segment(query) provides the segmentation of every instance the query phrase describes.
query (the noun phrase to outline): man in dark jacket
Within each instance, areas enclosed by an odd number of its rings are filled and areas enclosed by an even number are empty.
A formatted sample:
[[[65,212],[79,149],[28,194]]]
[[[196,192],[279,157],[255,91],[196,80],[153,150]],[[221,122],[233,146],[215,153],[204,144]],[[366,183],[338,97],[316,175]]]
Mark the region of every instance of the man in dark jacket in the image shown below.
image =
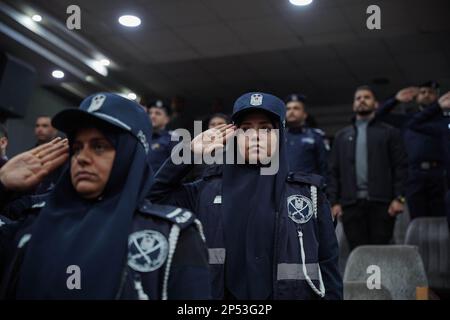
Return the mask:
[[[365,244],[388,244],[392,236],[396,214],[402,213],[404,201],[403,194],[403,183],[405,172],[405,154],[401,139],[400,134],[395,128],[375,120],[374,115],[377,103],[374,93],[369,86],[358,87],[355,93],[353,107],[355,118],[352,125],[345,127],[336,134],[332,152],[330,168],[331,172],[329,191],[333,217],[342,215],[344,230],[351,248]]]

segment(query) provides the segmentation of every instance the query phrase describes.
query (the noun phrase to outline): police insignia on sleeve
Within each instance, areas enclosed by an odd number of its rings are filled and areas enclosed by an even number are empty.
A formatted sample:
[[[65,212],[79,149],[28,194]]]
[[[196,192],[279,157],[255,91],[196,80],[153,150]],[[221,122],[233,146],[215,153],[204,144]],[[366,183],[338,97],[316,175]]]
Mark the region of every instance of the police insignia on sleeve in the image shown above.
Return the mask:
[[[311,199],[308,198],[302,195],[292,195],[287,198],[288,215],[295,223],[300,224],[304,224],[308,222],[311,218],[313,214],[313,205]]]
[[[165,236],[158,231],[150,230],[143,230],[132,233],[129,237],[128,244],[128,266],[134,270],[140,272],[151,272],[161,267],[167,259],[169,248],[168,242]]]

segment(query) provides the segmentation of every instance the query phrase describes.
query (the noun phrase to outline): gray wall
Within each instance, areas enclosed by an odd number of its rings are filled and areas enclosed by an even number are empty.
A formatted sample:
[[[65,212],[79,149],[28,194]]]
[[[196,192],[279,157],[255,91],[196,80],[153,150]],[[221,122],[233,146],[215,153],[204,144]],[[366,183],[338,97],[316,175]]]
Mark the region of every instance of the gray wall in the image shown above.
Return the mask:
[[[25,117],[21,119],[8,119],[6,123],[9,137],[9,144],[7,150],[7,154],[10,158],[17,154],[33,147],[36,141],[34,135],[34,128],[36,117],[41,114],[48,114],[49,116],[53,116],[58,112],[66,108],[73,106],[70,101],[68,101],[54,93],[42,87],[36,87],[33,92]]]

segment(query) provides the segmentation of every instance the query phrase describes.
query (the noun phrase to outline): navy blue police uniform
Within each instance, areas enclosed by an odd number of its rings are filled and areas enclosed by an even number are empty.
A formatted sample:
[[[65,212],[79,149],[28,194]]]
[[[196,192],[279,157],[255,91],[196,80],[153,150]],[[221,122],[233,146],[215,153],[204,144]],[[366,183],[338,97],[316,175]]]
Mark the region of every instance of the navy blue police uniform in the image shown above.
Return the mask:
[[[173,148],[179,141],[172,141],[172,138],[175,133],[164,129],[157,132],[153,132],[150,146],[151,162],[152,169],[156,173],[162,165],[166,159],[170,157]]]
[[[322,130],[315,128],[311,128],[305,125],[298,127],[289,127],[286,131],[286,142],[289,167],[291,171],[300,171],[306,173],[312,173],[320,175],[327,178],[328,174],[327,157],[328,159],[329,148],[324,139],[324,133]],[[285,98],[286,103],[293,101],[298,101],[305,102],[305,97],[300,94],[292,94]]]
[[[312,174],[288,172],[284,136],[285,105],[280,99],[265,93],[246,93],[235,102],[233,112],[233,122],[238,123],[243,113],[253,110],[267,113],[274,117],[280,133],[279,144],[279,169],[275,176],[260,176],[258,166],[255,175],[248,174],[252,166],[228,164],[208,166],[201,180],[186,184],[182,184],[182,179],[191,170],[192,164],[176,165],[167,160],[156,176],[150,195],[152,201],[187,208],[196,213],[203,225],[209,253],[209,262],[212,274],[212,297],[216,299],[342,299],[342,280],[338,270],[338,247],[329,204],[323,192],[324,183],[322,177]],[[242,283],[247,284],[242,289]]]
[[[376,118],[398,128],[402,131],[408,164],[408,170],[407,179],[405,185],[405,193],[411,218],[413,219],[422,216],[443,216],[445,211],[444,207],[445,185],[445,160],[441,140],[413,129],[411,127],[411,121],[413,120],[415,113],[400,114],[391,112],[398,103],[395,98],[391,98],[384,103],[376,112]],[[442,118],[442,114],[433,114],[429,121],[435,123],[440,122]],[[421,87],[426,87],[439,88],[438,84],[434,82],[428,82],[421,85]],[[426,110],[433,107],[436,103],[429,106],[420,106]]]
[[[177,139],[172,138],[175,133],[173,131],[169,131],[164,129],[157,131],[153,129],[152,136],[150,147],[150,161],[153,171],[153,172],[157,172],[166,159],[170,157],[172,149],[177,143]],[[157,108],[163,110],[170,117],[170,109],[162,100],[158,100],[151,104],[150,108]]]
[[[68,134],[70,145],[80,124],[100,130],[115,148],[116,154],[110,176],[101,196],[93,200],[81,199],[73,188],[68,167],[64,170],[61,178],[50,193],[21,199],[19,205],[1,203],[4,210],[0,218],[1,278],[0,293],[2,298],[13,299],[210,299],[209,270],[205,242],[201,224],[189,210],[155,204],[145,199],[153,182],[153,176],[149,160],[149,143],[151,135],[151,126],[139,105],[129,100],[110,93],[100,93],[84,99],[79,109],[66,110],[54,117],[53,126]],[[79,268],[79,285],[69,276]],[[14,208],[16,220],[9,219],[9,208]],[[72,150],[72,157],[76,156]]]
[[[443,155],[446,179],[447,189],[445,200],[445,209],[447,216],[449,227],[450,229],[450,192],[449,188],[450,184],[450,115],[449,111],[442,111],[441,107],[436,103],[414,116],[409,125],[412,130],[428,136],[438,141],[441,141],[441,151]]]

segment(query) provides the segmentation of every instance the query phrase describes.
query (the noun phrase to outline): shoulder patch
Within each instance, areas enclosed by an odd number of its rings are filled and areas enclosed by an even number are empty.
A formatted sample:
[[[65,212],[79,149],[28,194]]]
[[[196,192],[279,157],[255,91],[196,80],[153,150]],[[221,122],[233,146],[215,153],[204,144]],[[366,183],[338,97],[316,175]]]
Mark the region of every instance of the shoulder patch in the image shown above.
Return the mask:
[[[308,174],[301,172],[290,172],[288,176],[287,177],[287,181],[290,182],[305,183],[303,184],[313,185],[322,190],[326,187],[325,179],[322,176],[314,174]]]
[[[174,139],[171,140],[173,141],[178,141],[180,137],[180,135],[175,131],[172,130],[168,131],[169,136]]]
[[[149,215],[157,217],[166,220],[170,221],[172,223],[179,225],[182,229],[194,223],[195,215],[189,210],[177,207],[165,205],[153,204],[149,200],[145,200],[139,208],[139,212],[145,215]]]
[[[318,128],[312,128],[313,131],[318,134],[322,136],[325,136],[325,132],[322,130]]]

